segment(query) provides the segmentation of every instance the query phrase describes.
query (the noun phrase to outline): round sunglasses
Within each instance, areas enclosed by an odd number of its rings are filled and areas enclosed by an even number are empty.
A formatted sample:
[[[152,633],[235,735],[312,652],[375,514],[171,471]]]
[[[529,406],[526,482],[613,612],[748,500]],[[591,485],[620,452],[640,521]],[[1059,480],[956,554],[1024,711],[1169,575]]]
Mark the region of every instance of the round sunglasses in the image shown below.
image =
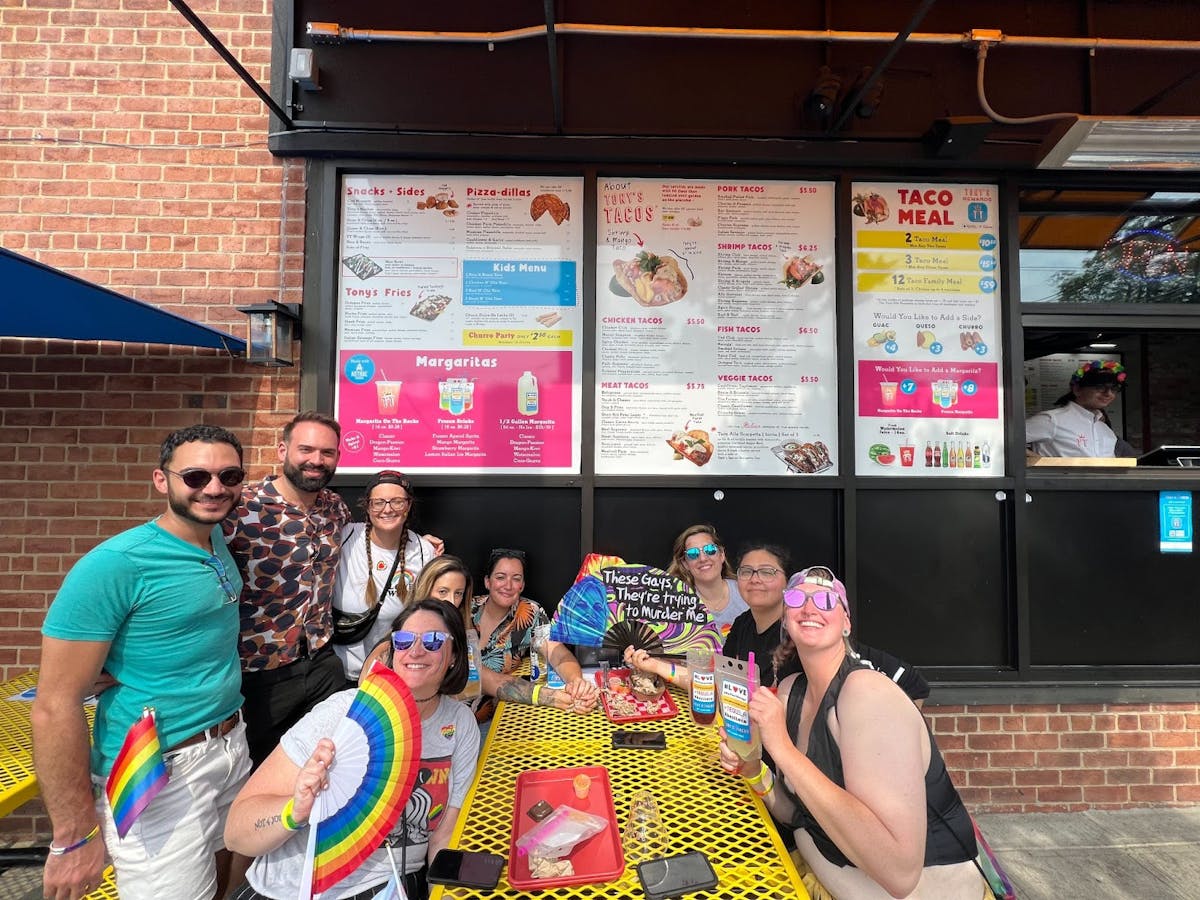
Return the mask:
[[[423,648],[430,652],[438,652],[450,638],[450,635],[443,631],[429,630],[419,635]],[[417,633],[406,630],[399,630],[392,633],[392,645],[395,651],[406,651],[412,648],[418,637]]]
[[[163,467],[162,471],[175,475],[189,488],[194,490],[206,487],[215,476],[222,485],[229,487],[234,487],[242,483],[245,478],[245,470],[239,467],[226,467],[217,472],[212,472],[202,468],[191,468],[180,471],[171,470]]]
[[[844,598],[836,592],[831,590],[820,590],[809,593],[801,588],[792,588],[784,592],[784,602],[787,607],[793,609],[802,609],[810,599],[818,610],[825,612],[832,611],[839,602],[848,611],[848,607]]]
[[[687,559],[694,561],[700,558],[702,552],[707,556],[711,557],[716,555],[720,550],[714,543],[709,543],[699,547],[687,548],[684,554]]]

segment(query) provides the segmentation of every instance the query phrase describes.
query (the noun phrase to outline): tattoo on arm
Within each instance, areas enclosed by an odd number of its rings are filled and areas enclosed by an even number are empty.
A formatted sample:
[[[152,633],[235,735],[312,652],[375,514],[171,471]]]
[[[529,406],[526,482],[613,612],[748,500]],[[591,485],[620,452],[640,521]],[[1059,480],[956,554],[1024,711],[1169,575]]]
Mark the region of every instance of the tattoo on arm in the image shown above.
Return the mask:
[[[262,818],[255,821],[254,826],[256,830],[263,830],[281,822],[281,815],[277,814]]]
[[[497,700],[528,705],[533,703],[532,696],[534,685],[529,682],[512,677],[506,677],[498,687],[496,693]]]

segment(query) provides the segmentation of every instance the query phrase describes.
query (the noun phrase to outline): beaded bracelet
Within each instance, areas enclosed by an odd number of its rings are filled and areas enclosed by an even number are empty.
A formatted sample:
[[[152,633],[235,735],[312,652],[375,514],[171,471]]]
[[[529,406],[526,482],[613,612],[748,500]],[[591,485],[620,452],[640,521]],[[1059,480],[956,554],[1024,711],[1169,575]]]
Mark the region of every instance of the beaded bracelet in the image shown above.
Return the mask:
[[[307,826],[307,822],[300,823],[296,822],[293,816],[294,810],[294,799],[290,797],[281,812],[281,823],[285,830],[291,832],[297,831]]]
[[[539,697],[542,686],[540,683],[535,685],[532,692],[531,705],[535,705],[535,706],[539,704]]]
[[[59,856],[79,849],[94,840],[100,833],[100,826],[97,824],[85,837],[69,845],[62,847],[57,847],[52,844],[48,848],[48,852],[52,855]]]

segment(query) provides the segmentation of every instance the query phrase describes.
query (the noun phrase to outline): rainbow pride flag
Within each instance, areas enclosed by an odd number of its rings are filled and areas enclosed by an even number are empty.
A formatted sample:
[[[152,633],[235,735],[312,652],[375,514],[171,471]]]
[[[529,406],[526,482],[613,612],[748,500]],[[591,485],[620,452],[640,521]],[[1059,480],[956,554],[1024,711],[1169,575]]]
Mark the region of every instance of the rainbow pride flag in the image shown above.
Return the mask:
[[[168,779],[156,726],[154,709],[145,708],[142,716],[130,729],[111,770],[106,785],[106,791],[119,837],[124,838],[140,814],[167,783]]]

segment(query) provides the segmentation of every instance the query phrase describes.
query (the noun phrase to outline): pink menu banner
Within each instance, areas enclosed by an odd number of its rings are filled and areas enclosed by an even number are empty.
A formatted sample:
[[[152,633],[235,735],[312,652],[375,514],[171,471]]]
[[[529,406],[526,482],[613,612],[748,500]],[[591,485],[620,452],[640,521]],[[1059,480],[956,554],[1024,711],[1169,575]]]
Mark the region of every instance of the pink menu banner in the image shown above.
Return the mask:
[[[859,359],[858,364],[858,413],[859,417],[951,419],[995,419],[999,412],[998,363],[938,363],[897,360],[877,360]]]
[[[447,469],[482,468],[514,471],[564,468],[572,466],[573,402],[571,351],[471,349],[342,351],[339,357],[339,417],[343,430],[341,466],[362,468]]]

